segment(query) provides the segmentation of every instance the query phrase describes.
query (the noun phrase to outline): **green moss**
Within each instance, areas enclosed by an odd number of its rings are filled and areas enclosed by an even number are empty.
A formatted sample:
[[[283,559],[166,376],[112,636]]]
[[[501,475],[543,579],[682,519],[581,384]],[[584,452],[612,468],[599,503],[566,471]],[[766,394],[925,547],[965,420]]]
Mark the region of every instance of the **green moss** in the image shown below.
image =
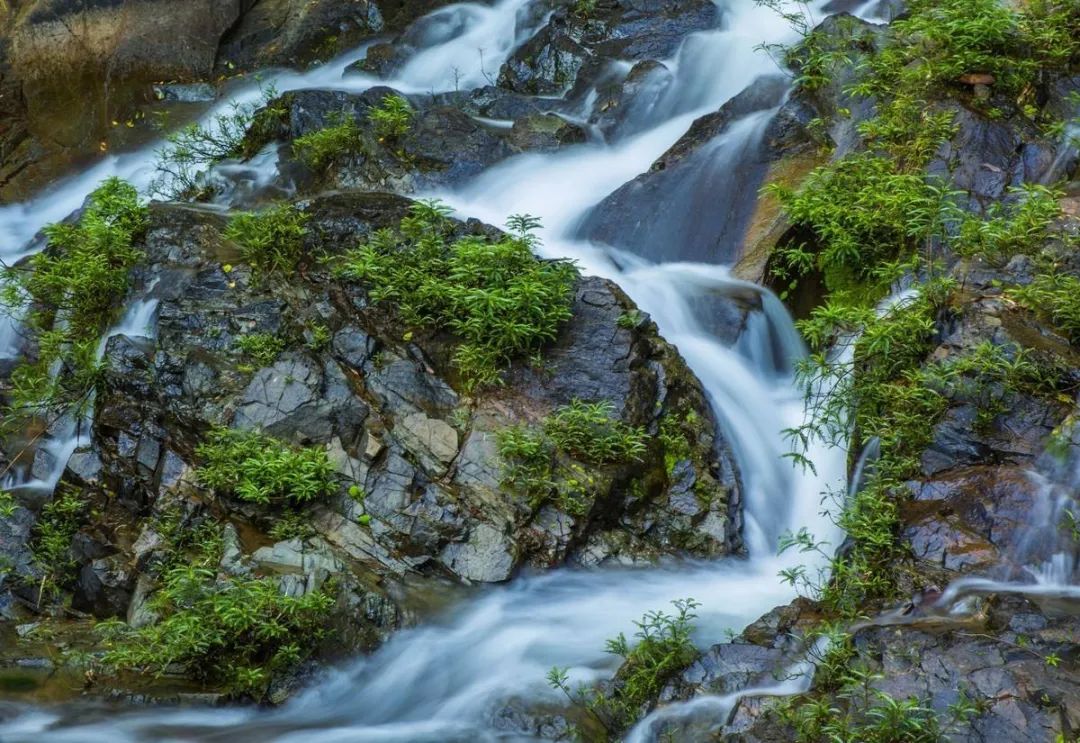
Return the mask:
[[[202,484],[221,493],[232,494],[244,501],[265,504],[275,501],[287,501],[300,504],[337,492],[337,483],[334,470],[323,447],[294,448],[261,433],[219,428],[211,432],[206,441],[197,448],[196,453],[205,461],[197,470],[197,476]]]
[[[12,375],[11,407],[16,418],[27,413],[55,414],[86,402],[100,375],[96,351],[100,336],[112,321],[130,283],[130,271],[143,253],[134,243],[146,226],[146,210],[133,186],[112,177],[95,189],[77,222],[52,224],[43,229],[48,242],[46,249],[32,257],[28,264],[4,268],[1,299],[10,311],[17,312],[29,302],[25,322],[37,334],[38,358],[20,363]]]
[[[225,237],[236,242],[240,246],[242,258],[263,278],[273,275],[287,276],[296,271],[303,254],[303,241],[307,231],[308,215],[291,205],[282,203],[271,206],[258,213],[239,213],[232,217],[225,232]]]
[[[447,208],[435,202],[415,204],[397,231],[379,230],[364,245],[346,255],[340,266],[343,276],[367,283],[372,301],[393,304],[406,324],[419,328],[451,331],[459,340],[453,359],[468,389],[499,383],[502,371],[516,358],[531,356],[556,338],[560,328],[571,316],[571,292],[578,273],[568,261],[540,261],[533,255],[536,221],[524,216],[510,219],[511,234],[498,239],[469,235],[451,242]]]

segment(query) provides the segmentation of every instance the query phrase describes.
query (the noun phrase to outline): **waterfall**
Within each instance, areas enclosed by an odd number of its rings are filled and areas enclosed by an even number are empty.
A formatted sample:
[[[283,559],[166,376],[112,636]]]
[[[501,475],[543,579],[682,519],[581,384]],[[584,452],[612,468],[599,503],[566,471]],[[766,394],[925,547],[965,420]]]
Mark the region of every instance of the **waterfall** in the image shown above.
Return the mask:
[[[678,598],[693,597],[701,602],[696,640],[702,645],[713,643],[794,597],[794,589],[781,581],[777,572],[807,561],[807,554],[775,554],[778,535],[805,527],[819,539],[838,546],[842,536],[821,508],[821,493],[844,487],[847,455],[840,447],[808,451],[817,471],[796,470],[783,456],[789,447],[782,431],[803,421],[803,396],[793,377],[793,365],[803,352],[790,318],[773,295],[732,278],[723,266],[680,262],[647,263],[620,255],[620,246],[596,246],[575,237],[591,209],[619,186],[644,171],[685,132],[695,117],[715,110],[761,75],[776,70],[767,55],[753,51],[759,43],[790,41],[786,22],[748,0],[724,3],[722,27],[689,37],[668,64],[674,80],[629,134],[611,144],[582,144],[548,154],[525,154],[504,162],[455,190],[436,194],[463,215],[500,225],[510,213],[530,213],[544,220],[542,255],[576,259],[584,271],[613,278],[650,314],[701,380],[740,468],[748,557],[629,570],[555,570],[486,589],[420,627],[399,632],[375,653],[337,670],[280,709],[111,711],[107,716],[76,710],[28,709],[0,725],[0,739],[14,743],[161,741],[465,741],[506,739],[492,725],[492,716],[508,699],[556,699],[543,680],[551,666],[568,667],[572,684],[610,676],[616,664],[603,648],[606,638],[633,631],[633,620]],[[343,71],[363,55],[363,48],[304,73],[277,72],[264,80],[281,91],[316,87],[358,92],[380,83],[408,92],[430,92],[479,85],[539,26],[530,0],[503,0],[492,5],[462,4],[437,10],[421,23],[418,41],[425,44],[390,81]],[[0,237],[10,261],[38,247],[33,237],[44,224],[66,217],[101,179],[115,174],[146,190],[153,176],[154,146],[108,157],[28,203],[0,208]],[[759,303],[740,342],[728,347],[710,332],[702,298],[749,294]],[[729,130],[724,145],[709,149],[715,158],[736,157],[745,149],[737,145],[759,135],[768,118],[756,115]],[[143,305],[130,310],[122,327],[149,322],[153,306]],[[258,99],[257,86],[242,83],[230,95],[242,103]],[[682,255],[687,234],[666,234],[671,256]],[[246,165],[264,182],[276,159]],[[741,184],[731,182],[718,199],[732,198]],[[724,163],[714,159],[709,168],[722,173]]]

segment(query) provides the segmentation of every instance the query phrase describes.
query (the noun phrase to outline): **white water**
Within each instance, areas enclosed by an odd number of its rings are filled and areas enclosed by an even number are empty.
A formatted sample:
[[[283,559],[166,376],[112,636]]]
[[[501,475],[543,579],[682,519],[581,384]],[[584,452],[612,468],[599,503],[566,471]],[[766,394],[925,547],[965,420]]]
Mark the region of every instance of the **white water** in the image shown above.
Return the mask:
[[[508,698],[553,696],[543,677],[553,665],[569,667],[573,681],[608,676],[615,664],[603,650],[605,640],[621,632],[633,633],[633,620],[678,598],[693,597],[702,603],[697,639],[703,645],[722,640],[726,629],[738,630],[775,606],[788,602],[795,592],[776,577],[779,570],[807,561],[807,555],[775,555],[777,536],[805,526],[819,538],[837,545],[840,536],[820,507],[821,493],[844,485],[846,452],[837,448],[809,452],[818,474],[794,469],[782,455],[789,449],[781,431],[802,421],[802,395],[791,380],[791,363],[802,353],[790,321],[773,297],[764,297],[765,312],[755,316],[736,348],[727,348],[708,333],[693,310],[695,295],[746,295],[749,287],[730,278],[723,267],[697,264],[644,265],[571,238],[585,213],[615,188],[644,170],[685,131],[695,116],[715,109],[762,73],[774,71],[771,60],[752,51],[759,42],[785,40],[786,24],[748,0],[731,0],[722,29],[692,37],[671,62],[676,77],[640,133],[612,146],[582,145],[552,154],[518,156],[456,191],[439,195],[462,213],[499,224],[511,213],[530,213],[544,219],[545,255],[576,258],[586,271],[614,277],[657,322],[663,334],[678,347],[707,390],[738,463],[743,488],[745,533],[750,558],[664,566],[642,570],[554,571],[483,591],[437,621],[398,634],[376,653],[329,677],[279,711],[211,710],[131,712],[95,719],[64,719],[65,710],[31,710],[0,726],[3,741],[245,741],[440,741],[497,739],[490,717]],[[516,22],[529,0],[504,0],[492,6],[455,6],[438,12],[435,25],[455,31],[415,57],[389,85],[402,90],[423,92],[481,83],[526,35]],[[109,157],[28,204],[0,209],[0,236],[13,258],[45,223],[65,217],[103,177],[119,175],[145,188],[152,178],[153,147],[134,153]],[[377,82],[362,75],[341,76],[345,66],[363,55],[359,51],[304,74],[280,73],[270,80],[281,91],[317,86],[359,91]],[[248,86],[233,93],[240,101],[256,99],[258,90]],[[742,126],[727,136],[752,136],[752,127]],[[131,322],[140,324],[150,317],[136,309]],[[696,701],[700,707],[724,702]],[[477,43],[485,49],[481,66]]]

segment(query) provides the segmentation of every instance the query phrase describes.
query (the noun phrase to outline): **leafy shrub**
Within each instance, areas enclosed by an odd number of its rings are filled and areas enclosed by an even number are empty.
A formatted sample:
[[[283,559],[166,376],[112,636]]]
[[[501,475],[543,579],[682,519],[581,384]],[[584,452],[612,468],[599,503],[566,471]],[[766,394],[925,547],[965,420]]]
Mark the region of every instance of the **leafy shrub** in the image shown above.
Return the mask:
[[[89,197],[88,204],[76,223],[56,223],[43,229],[48,241],[46,249],[32,257],[27,264],[4,268],[2,302],[13,312],[30,303],[24,322],[37,333],[39,348],[37,360],[22,362],[12,374],[12,408],[27,412],[54,412],[84,400],[98,380],[97,345],[129,287],[130,271],[142,253],[133,243],[146,226],[146,210],[133,186],[112,177],[103,182]]]
[[[1040,271],[1029,285],[1013,288],[1009,294],[1023,305],[1037,314],[1043,316],[1061,330],[1072,343],[1076,344],[1080,343],[1080,280],[1074,276],[1052,270]]]
[[[970,215],[962,222],[958,239],[958,252],[964,255],[980,255],[996,264],[1004,264],[1012,257],[1019,254],[1032,254],[1049,236],[1051,223],[1061,215],[1060,199],[1061,193],[1039,185],[1026,185],[1009,192],[1013,200],[991,204],[985,219]]]
[[[815,169],[797,191],[773,184],[767,187],[766,192],[776,197],[793,223],[812,231],[815,245],[800,244],[783,249],[779,255],[782,275],[795,280],[813,269],[822,270],[830,290],[870,285],[866,295],[871,299],[881,295],[892,279],[875,275],[882,263],[909,258],[930,241],[956,213],[951,193],[941,185],[926,180],[922,175],[900,172],[891,159],[861,152]]]
[[[312,169],[321,169],[345,156],[359,151],[362,147],[361,132],[354,119],[343,114],[334,125],[304,135],[295,139],[292,144],[294,155]]]
[[[407,100],[400,95],[391,95],[385,97],[377,107],[372,108],[369,114],[370,120],[374,126],[377,137],[382,141],[395,142],[408,133],[412,123],[413,111]]]
[[[595,689],[581,688],[571,690],[566,669],[554,668],[548,674],[548,685],[566,694],[572,703],[583,706],[595,716],[613,737],[636,721],[644,704],[657,699],[665,684],[697,658],[698,652],[691,639],[698,603],[690,598],[672,601],[676,612],[650,611],[634,624],[639,628],[634,636],[637,642],[632,645],[622,633],[607,642],[607,651],[624,659],[610,693],[606,695]]]
[[[323,447],[294,449],[271,437],[255,432],[219,428],[211,431],[206,441],[197,448],[196,453],[206,461],[196,472],[202,484],[217,491],[232,494],[244,501],[264,504],[279,500],[304,503],[335,492],[337,487],[334,470]]]
[[[285,342],[274,334],[266,333],[252,333],[237,338],[234,346],[262,368],[272,364],[285,347]]]
[[[44,505],[33,533],[31,547],[35,567],[42,571],[38,597],[39,603],[46,594],[64,587],[72,578],[77,565],[71,554],[72,540],[82,524],[86,514],[87,502],[84,496],[74,489],[66,486],[60,486],[51,501]]]
[[[365,245],[346,254],[340,272],[348,278],[368,283],[373,301],[393,303],[406,324],[437,330],[449,330],[461,339],[453,357],[468,389],[500,382],[501,371],[517,357],[532,354],[556,338],[559,329],[571,316],[571,291],[577,277],[576,269],[566,261],[540,261],[531,253],[537,239],[532,233],[538,223],[527,217],[512,217],[509,224],[512,234],[497,240],[470,235],[449,243],[448,209],[434,201],[415,204],[397,231],[384,229],[373,234]]]
[[[559,409],[544,421],[544,433],[556,448],[591,463],[600,464],[640,460],[645,452],[647,437],[643,429],[630,427],[613,418],[614,406],[610,402],[588,403],[574,399],[570,404]]]
[[[162,588],[151,598],[150,607],[163,617],[154,624],[136,629],[118,620],[99,623],[97,629],[108,649],[102,660],[107,666],[127,671],[164,673],[172,664],[180,664],[188,674],[204,680],[227,683],[235,692],[258,693],[269,682],[270,674],[290,668],[303,659],[324,635],[323,623],[334,601],[327,593],[313,592],[297,598],[283,595],[274,579],[232,579],[217,581],[214,567],[198,563],[175,566],[166,573]]]
[[[597,478],[593,468],[582,467],[578,462],[594,465],[614,464],[641,461],[646,451],[647,435],[643,429],[629,426],[612,417],[613,406],[608,402],[590,403],[575,400],[545,419],[539,432],[520,426],[511,427],[498,433],[498,444],[500,455],[507,465],[504,475],[506,485],[529,496],[534,508],[552,498],[563,510],[575,515],[583,515],[597,490]]]
[[[225,237],[236,242],[240,246],[242,258],[260,274],[266,276],[274,274],[287,275],[296,270],[302,256],[303,238],[307,234],[306,223],[309,217],[294,206],[284,203],[274,205],[258,213],[239,213],[232,217],[225,232]]]

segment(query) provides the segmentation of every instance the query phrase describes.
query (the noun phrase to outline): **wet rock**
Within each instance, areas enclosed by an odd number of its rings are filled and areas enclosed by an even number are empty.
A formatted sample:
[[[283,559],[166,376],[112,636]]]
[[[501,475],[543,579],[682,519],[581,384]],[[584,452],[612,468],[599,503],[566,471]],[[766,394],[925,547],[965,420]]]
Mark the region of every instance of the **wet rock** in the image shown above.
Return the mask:
[[[482,522],[470,529],[467,541],[454,543],[445,548],[440,558],[450,570],[466,581],[496,582],[508,579],[513,571],[515,562],[510,541],[505,533],[494,526]]]
[[[498,86],[516,92],[534,95],[557,95],[565,93],[574,83],[580,70],[591,57],[590,51],[583,46],[567,31],[565,19],[555,19],[525,44],[505,63],[499,72]]]
[[[244,13],[238,23],[222,38],[218,55],[217,71],[225,74],[236,69],[252,70],[268,66],[296,66],[326,60],[354,46],[363,39],[382,32],[385,24],[378,5],[368,0],[260,0]]]
[[[914,501],[907,510],[905,538],[910,541],[916,557],[939,565],[947,570],[961,572],[1010,565],[1038,564],[1049,558],[1055,549],[1053,540],[1030,538],[1041,513],[1049,520],[1052,507],[1045,501],[1051,497],[1045,481],[1021,468],[983,466],[957,470],[945,477],[926,481],[914,486]]]
[[[643,174],[617,189],[592,210],[579,231],[581,237],[621,247],[650,260],[694,260],[712,263],[729,263],[737,259],[743,236],[756,201],[757,185],[764,177],[769,159],[760,137],[765,112],[779,104],[787,85],[784,79],[776,75],[756,82],[717,111],[695,121],[690,130]],[[680,235],[679,245],[671,245],[670,235]],[[724,209],[715,208],[718,203],[729,205]]]
[[[616,60],[661,60],[672,57],[688,34],[716,27],[719,20],[719,10],[713,3],[700,0],[677,0],[670,2],[655,0],[625,0],[597,6],[587,20],[574,16],[570,9],[560,8],[553,13],[547,24],[509,58],[500,71],[499,85],[515,91],[545,95],[561,94],[573,88],[582,90]]]
[[[357,95],[326,91],[302,91],[285,96],[289,106],[290,139],[334,125],[343,116],[353,118],[362,134],[362,142],[355,152],[335,162],[327,173],[313,174],[298,169],[297,176],[304,186],[328,180],[343,187],[404,193],[449,186],[474,176],[514,152],[504,137],[457,108],[443,105],[423,106],[417,98],[413,100],[414,113],[407,132],[395,142],[384,141],[376,136],[369,112],[395,91],[384,87],[376,87]]]
[[[115,555],[111,557],[96,559],[83,565],[79,573],[72,600],[72,607],[80,611],[88,612],[99,618],[106,618],[126,615],[131,601],[135,578],[121,555]]]
[[[181,102],[185,103],[214,101],[217,96],[217,90],[211,85],[207,83],[194,83],[190,84],[162,84],[153,86],[154,94],[160,100]]]
[[[570,123],[558,116],[551,114],[529,116],[517,119],[514,123],[509,136],[509,142],[515,147],[522,150],[553,151],[570,144],[584,143],[587,139],[587,134],[580,126]]]
[[[610,141],[635,133],[655,119],[655,110],[662,105],[664,95],[675,78],[669,68],[662,63],[654,60],[645,60],[634,65],[625,76],[613,75],[607,80],[597,84],[598,99],[590,119]]]
[[[0,561],[6,569],[0,577],[0,587],[9,588],[13,579],[31,577],[34,573],[34,557],[30,545],[31,531],[36,520],[34,514],[20,503],[11,515],[0,519]]]

